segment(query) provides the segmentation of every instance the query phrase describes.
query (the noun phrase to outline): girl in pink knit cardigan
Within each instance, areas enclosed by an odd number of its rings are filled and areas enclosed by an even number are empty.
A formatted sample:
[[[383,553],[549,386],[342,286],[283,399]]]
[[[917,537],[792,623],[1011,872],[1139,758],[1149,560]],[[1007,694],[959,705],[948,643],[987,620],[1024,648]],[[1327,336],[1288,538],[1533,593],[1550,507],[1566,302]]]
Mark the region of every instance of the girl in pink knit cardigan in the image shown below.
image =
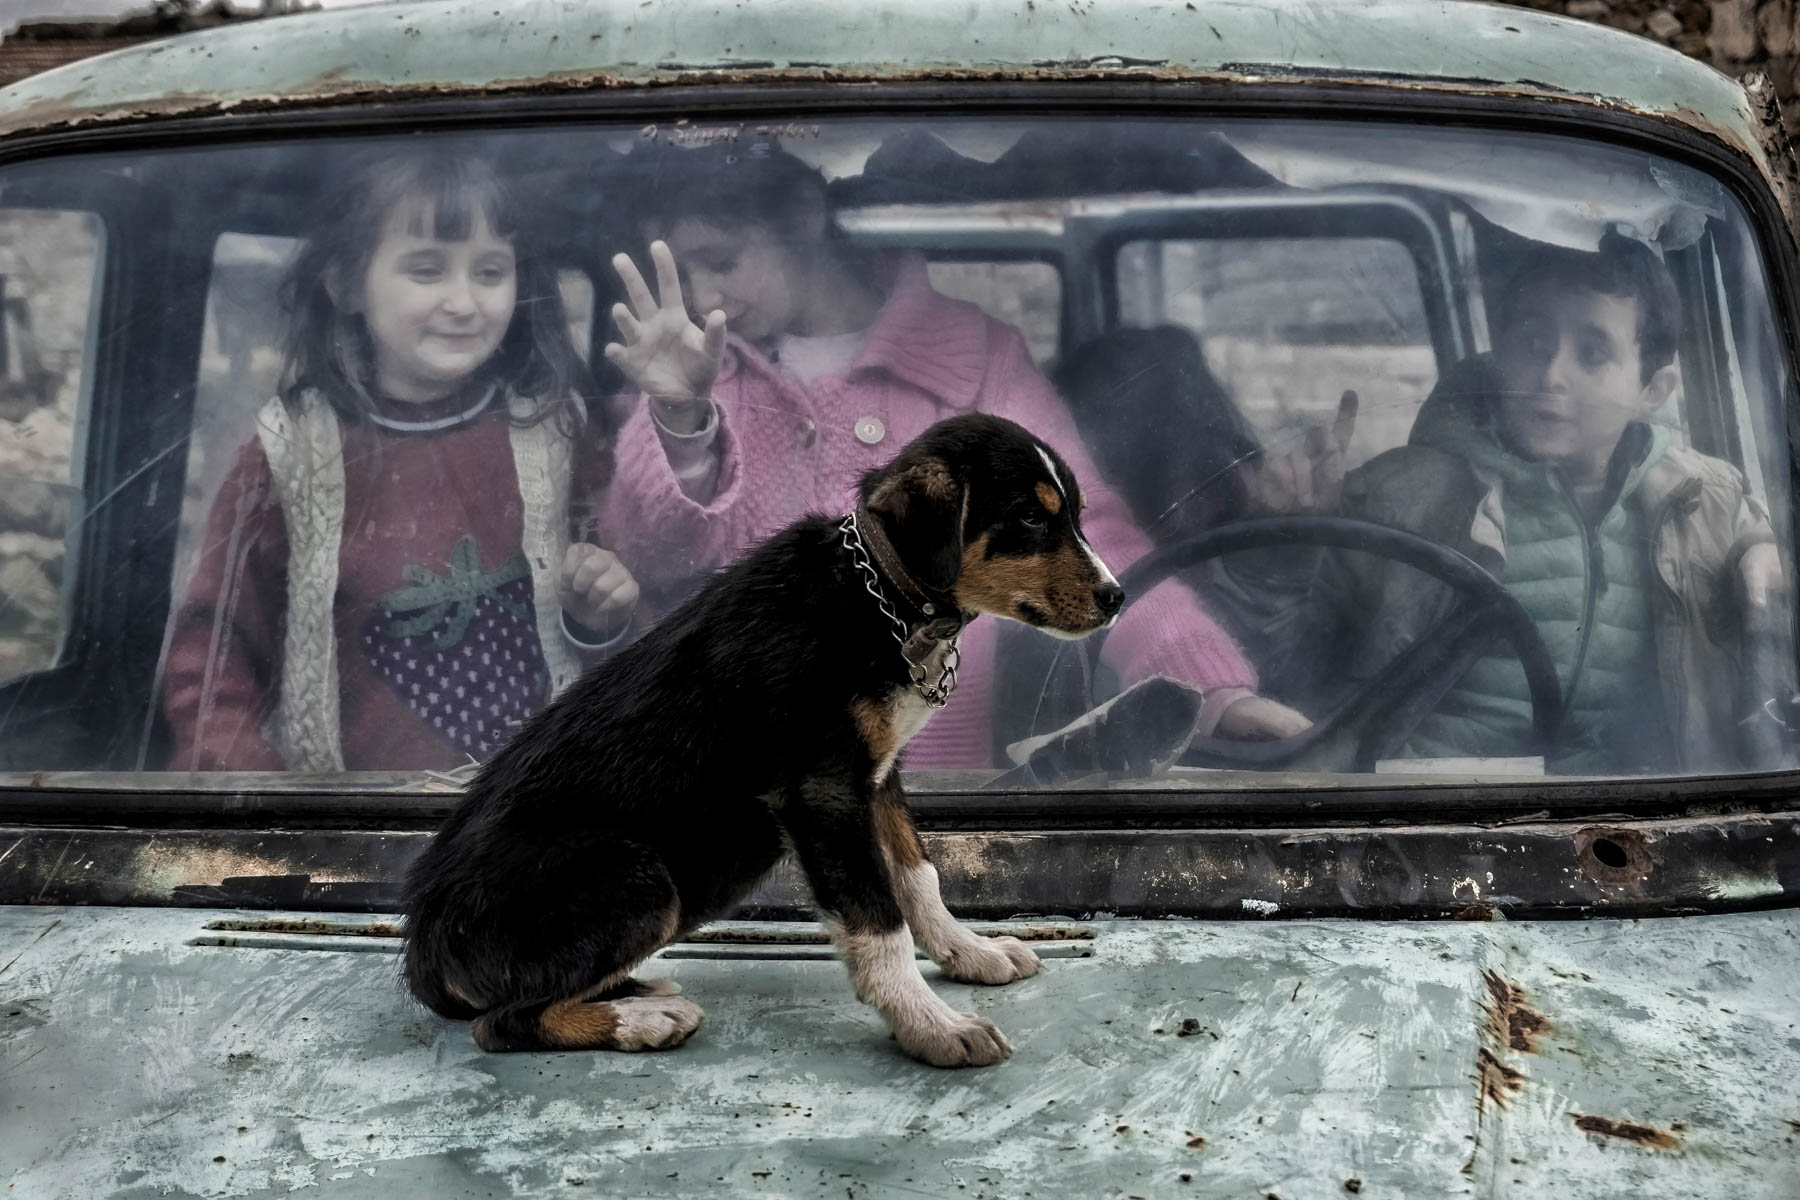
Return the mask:
[[[940,418],[976,410],[1013,419],[1059,450],[1081,481],[1088,501],[1082,524],[1095,549],[1117,574],[1151,545],[1090,460],[1061,401],[1031,362],[1019,330],[933,290],[918,258],[865,262],[837,237],[821,175],[787,152],[761,142],[729,157],[702,151],[667,151],[694,164],[657,190],[650,228],[655,294],[628,255],[613,259],[630,301],[611,310],[621,337],[605,353],[642,392],[616,443],[618,471],[605,503],[602,535],[635,570],[647,596],[679,593],[695,578],[808,511],[844,512],[854,506],[856,480]],[[1287,737],[1308,727],[1305,716],[1256,694],[1255,670],[1185,588],[1173,580],[1133,599],[1106,643],[1104,659],[1125,685],[1152,674],[1173,676],[1206,692],[1197,732],[1242,738]],[[908,746],[913,766],[986,766],[990,761],[996,630],[992,622],[976,622],[963,633],[959,692]],[[684,274],[695,309],[707,316],[696,326],[681,298]]]

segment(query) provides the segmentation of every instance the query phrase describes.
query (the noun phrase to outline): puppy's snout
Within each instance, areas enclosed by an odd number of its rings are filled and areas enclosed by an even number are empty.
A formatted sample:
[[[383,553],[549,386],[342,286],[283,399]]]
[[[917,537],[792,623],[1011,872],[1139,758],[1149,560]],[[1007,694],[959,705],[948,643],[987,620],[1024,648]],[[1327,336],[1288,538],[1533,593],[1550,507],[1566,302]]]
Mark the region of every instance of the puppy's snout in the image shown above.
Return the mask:
[[[1109,620],[1118,614],[1124,605],[1125,591],[1117,582],[1106,582],[1097,587],[1095,593],[1095,602],[1101,614]]]

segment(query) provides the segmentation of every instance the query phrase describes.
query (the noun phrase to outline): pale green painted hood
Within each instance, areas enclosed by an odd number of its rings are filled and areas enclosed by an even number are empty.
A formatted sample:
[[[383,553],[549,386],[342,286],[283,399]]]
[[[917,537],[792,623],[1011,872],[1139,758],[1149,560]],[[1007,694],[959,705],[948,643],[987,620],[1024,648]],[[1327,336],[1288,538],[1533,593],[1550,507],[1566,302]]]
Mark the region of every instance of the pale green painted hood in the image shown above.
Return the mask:
[[[715,79],[937,79],[959,77],[1281,80],[1573,98],[1667,117],[1707,130],[1768,168],[1758,141],[1759,114],[1738,84],[1666,47],[1610,29],[1515,8],[1448,0],[1326,0],[1308,3],[1135,0],[1057,2],[946,0],[760,0],[756,3],[622,0],[440,0],[289,16],[159,41],[76,63],[0,90],[0,136],[91,122],[240,110],[281,102],[535,89],[636,86]]]

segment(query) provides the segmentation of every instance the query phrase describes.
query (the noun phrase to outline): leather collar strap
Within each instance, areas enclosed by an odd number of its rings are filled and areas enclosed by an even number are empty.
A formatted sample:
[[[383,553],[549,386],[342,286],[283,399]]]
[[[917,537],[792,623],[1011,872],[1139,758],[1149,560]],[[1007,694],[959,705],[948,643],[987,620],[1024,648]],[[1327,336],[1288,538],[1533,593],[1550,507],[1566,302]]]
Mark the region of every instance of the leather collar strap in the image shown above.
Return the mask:
[[[857,530],[880,572],[921,619],[909,625],[931,627],[937,640],[953,637],[967,622],[953,597],[927,592],[907,571],[878,519],[865,506],[858,506],[855,514]]]
[[[911,624],[901,619],[889,602],[882,587],[882,575],[871,556],[869,543],[863,538],[857,512],[850,513],[838,525],[844,547],[851,554],[853,566],[864,574],[863,585],[892,625],[914,687],[932,709],[944,707],[955,688],[960,655],[958,644],[961,630],[966,622],[963,614],[952,605],[950,615],[936,615],[937,606],[924,598],[906,572],[897,566],[891,547],[871,520],[878,545],[887,550],[897,576],[913,587],[916,600],[909,599],[925,617],[923,623]],[[935,684],[928,680],[934,665],[939,676]]]

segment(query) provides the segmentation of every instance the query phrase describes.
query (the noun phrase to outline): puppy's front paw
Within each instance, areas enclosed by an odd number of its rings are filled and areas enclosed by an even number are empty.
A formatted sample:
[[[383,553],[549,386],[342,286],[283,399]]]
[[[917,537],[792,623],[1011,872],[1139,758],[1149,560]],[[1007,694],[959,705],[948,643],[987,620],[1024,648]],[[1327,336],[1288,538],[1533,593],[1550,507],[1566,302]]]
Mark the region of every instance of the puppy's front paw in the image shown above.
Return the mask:
[[[686,1040],[701,1024],[703,1012],[696,1004],[677,995],[659,994],[621,998],[609,1002],[615,1011],[617,1024],[613,1035],[616,1049],[630,1051],[673,1048]]]
[[[1011,1056],[1012,1049],[1004,1034],[992,1023],[974,1014],[953,1013],[946,1019],[895,1030],[896,1038],[907,1054],[931,1065],[948,1068],[994,1065]]]
[[[1016,937],[987,938],[972,936],[959,942],[939,963],[940,969],[950,978],[960,982],[988,985],[1001,985],[1033,976],[1040,970],[1041,962],[1033,951]]]

